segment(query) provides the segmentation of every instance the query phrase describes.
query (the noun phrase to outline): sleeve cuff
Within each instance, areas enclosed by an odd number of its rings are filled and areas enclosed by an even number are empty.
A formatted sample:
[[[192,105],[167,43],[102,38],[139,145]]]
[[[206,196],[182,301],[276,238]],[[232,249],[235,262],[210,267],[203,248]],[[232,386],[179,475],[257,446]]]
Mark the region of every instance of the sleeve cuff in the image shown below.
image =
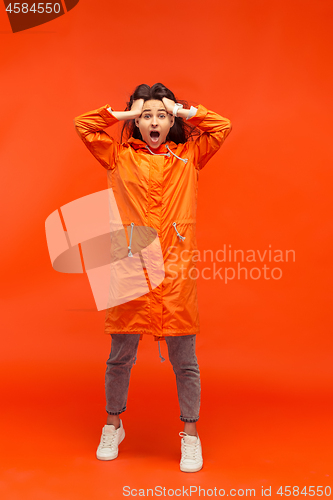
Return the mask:
[[[101,108],[100,107],[99,113],[104,119],[108,125],[111,125],[118,121],[120,121],[113,115],[112,111],[114,111],[110,105],[108,104],[106,104],[106,105]]]
[[[197,108],[196,108],[192,106],[191,105],[189,113],[186,119],[187,120],[191,118],[196,115],[197,111]]]

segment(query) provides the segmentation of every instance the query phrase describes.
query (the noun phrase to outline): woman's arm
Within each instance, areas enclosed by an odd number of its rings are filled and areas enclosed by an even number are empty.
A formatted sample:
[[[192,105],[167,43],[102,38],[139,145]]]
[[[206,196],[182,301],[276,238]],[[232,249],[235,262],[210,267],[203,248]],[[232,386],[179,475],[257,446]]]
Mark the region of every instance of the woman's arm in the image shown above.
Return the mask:
[[[185,108],[178,109],[177,113],[177,117],[185,118],[186,120],[188,119],[196,113],[196,108],[192,107],[191,105],[191,109],[183,109]],[[167,112],[172,115],[173,115],[173,110],[175,105],[174,101],[163,96],[162,100]]]
[[[97,109],[79,116],[74,119],[74,125],[78,134],[88,149],[103,166],[108,169],[114,168],[119,152],[121,145],[114,139],[107,134],[104,129],[121,120],[133,119],[140,116],[143,104],[143,99],[134,101],[130,111],[122,111],[118,112],[113,110],[109,104],[105,105]]]
[[[192,106],[190,110],[186,109],[179,109],[177,112],[177,116],[184,118],[203,132],[195,141],[189,143],[189,147],[193,150],[194,156],[193,160],[196,168],[201,169],[208,161],[219,149],[230,132],[232,127],[230,120],[221,116],[199,104],[197,109]],[[162,99],[167,111],[172,115],[175,102],[167,98]]]
[[[232,127],[231,121],[227,118],[223,117],[216,113],[207,109],[203,105],[199,104],[197,113],[187,121],[198,128],[203,132],[195,141],[189,143],[194,153],[194,163],[199,170],[203,168],[204,166],[220,148],[231,131]]]

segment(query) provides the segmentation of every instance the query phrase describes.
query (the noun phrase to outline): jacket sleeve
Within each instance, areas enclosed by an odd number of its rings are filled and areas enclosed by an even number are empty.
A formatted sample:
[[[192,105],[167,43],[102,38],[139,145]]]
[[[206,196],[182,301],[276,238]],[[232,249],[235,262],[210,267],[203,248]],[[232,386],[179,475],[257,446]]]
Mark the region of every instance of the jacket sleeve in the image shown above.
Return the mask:
[[[74,125],[78,134],[88,149],[102,165],[107,169],[114,169],[119,154],[120,144],[103,130],[108,127],[119,121],[116,117],[112,115],[111,111],[114,111],[109,104],[95,110],[81,115],[74,119]]]
[[[196,114],[188,120],[189,123],[199,128],[203,133],[194,141],[189,143],[193,153],[193,160],[196,168],[201,170],[205,165],[220,148],[228,135],[231,131],[232,127],[230,120],[221,116],[216,113],[205,108],[203,105],[199,104]]]

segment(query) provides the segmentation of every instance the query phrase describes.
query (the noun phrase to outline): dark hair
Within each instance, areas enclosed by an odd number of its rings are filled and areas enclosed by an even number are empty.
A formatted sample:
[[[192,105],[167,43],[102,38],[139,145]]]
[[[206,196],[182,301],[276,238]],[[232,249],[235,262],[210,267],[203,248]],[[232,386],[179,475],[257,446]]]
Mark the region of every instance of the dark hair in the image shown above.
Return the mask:
[[[164,97],[180,103],[186,108],[190,107],[186,101],[182,100],[177,100],[173,92],[166,87],[161,83],[156,83],[151,87],[146,84],[141,84],[136,87],[127,104],[125,111],[130,110],[134,100],[139,99],[144,99],[144,101],[155,99],[156,100],[160,100]],[[171,127],[165,141],[172,141],[177,144],[186,142],[194,139],[194,136],[200,135],[200,131],[196,127],[192,126],[180,117],[175,117],[174,125]],[[124,131],[127,138],[132,137],[143,141],[143,140],[140,130],[135,124],[135,119],[126,120],[122,128],[121,135],[121,143]]]

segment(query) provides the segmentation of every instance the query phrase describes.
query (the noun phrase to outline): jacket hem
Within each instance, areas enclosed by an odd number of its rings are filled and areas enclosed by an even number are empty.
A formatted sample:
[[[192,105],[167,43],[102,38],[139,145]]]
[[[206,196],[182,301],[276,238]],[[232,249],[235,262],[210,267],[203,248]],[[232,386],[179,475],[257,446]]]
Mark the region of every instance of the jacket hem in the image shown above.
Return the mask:
[[[159,335],[155,334],[155,333],[144,330],[130,330],[132,331],[124,330],[105,330],[104,334],[132,334],[149,335],[163,339],[163,337],[168,336],[179,336],[192,335],[200,332],[200,329],[194,329],[196,330],[186,331],[172,331],[168,330],[163,332],[163,334]]]

